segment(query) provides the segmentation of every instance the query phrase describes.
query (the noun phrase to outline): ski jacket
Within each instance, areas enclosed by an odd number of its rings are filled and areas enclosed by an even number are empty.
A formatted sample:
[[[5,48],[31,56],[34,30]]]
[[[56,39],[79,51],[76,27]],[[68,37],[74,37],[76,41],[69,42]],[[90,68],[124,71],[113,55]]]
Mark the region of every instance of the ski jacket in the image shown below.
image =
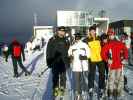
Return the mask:
[[[73,58],[71,65],[72,63],[72,71],[77,72],[88,71],[88,59],[84,60],[81,60],[79,59],[80,55],[85,56],[87,56],[87,58],[90,58],[90,47],[89,49],[88,45],[81,41],[78,41],[78,42],[74,44],[69,48],[68,52],[69,56],[72,56]]]
[[[12,42],[9,46],[9,54],[11,54],[12,58],[15,59],[21,59],[21,55],[22,56],[24,61],[25,59],[24,48],[23,47],[19,42],[15,40],[15,41]],[[14,55],[14,51],[15,53],[14,48],[15,46],[19,46],[20,47],[20,51],[17,52],[20,52],[20,55],[16,57]]]
[[[49,68],[52,68],[57,71],[61,71],[61,72],[66,70],[67,66],[68,68],[69,66],[68,51],[69,45],[68,41],[64,38],[60,38],[57,36],[50,38],[47,45],[46,52],[46,58],[47,64]]]
[[[91,54],[90,58],[91,62],[98,62],[102,61],[101,54],[101,47],[100,38],[98,37],[96,37],[95,41],[93,38],[89,37],[83,40],[83,41],[87,43],[90,49]]]
[[[108,62],[110,50],[111,52],[112,59],[111,57],[112,61],[112,64],[109,65],[110,69],[117,69],[122,68],[121,57],[121,53],[123,53],[124,58],[127,59],[128,59],[128,50],[125,45],[121,42],[116,40],[111,40],[113,41],[109,41],[106,45],[103,46],[101,54],[104,61]]]

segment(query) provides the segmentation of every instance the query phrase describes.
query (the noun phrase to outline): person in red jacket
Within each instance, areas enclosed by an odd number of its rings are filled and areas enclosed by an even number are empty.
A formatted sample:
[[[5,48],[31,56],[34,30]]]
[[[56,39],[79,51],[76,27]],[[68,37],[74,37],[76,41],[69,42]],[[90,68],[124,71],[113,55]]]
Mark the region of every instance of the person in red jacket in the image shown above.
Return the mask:
[[[102,48],[101,55],[104,61],[106,61],[108,63],[109,71],[108,86],[108,93],[109,99],[111,99],[114,97],[112,96],[117,97],[122,97],[123,95],[124,82],[123,73],[123,62],[127,61],[128,57],[128,50],[125,45],[121,42],[116,40],[115,37],[115,33],[112,31],[110,31],[108,35],[109,35],[109,37],[110,41]],[[124,59],[121,59],[121,51],[123,54]]]
[[[19,65],[21,69],[25,72],[25,76],[32,74],[24,67],[24,66],[22,62],[22,57],[24,62],[25,61],[25,57],[24,50],[23,46],[18,42],[20,41],[18,41],[14,38],[12,42],[9,46],[9,51],[8,49],[9,54],[8,52],[9,55],[7,56],[11,55],[12,62],[14,71],[14,77],[16,77],[16,78],[20,76],[18,72],[18,65]],[[7,58],[8,60],[8,57]]]

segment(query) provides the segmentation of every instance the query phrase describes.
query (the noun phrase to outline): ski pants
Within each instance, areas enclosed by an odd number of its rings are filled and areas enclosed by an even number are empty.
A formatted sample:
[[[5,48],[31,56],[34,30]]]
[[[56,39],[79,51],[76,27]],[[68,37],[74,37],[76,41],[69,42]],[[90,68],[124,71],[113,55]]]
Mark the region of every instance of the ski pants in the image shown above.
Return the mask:
[[[104,62],[105,70],[105,74],[107,80],[108,78],[108,66],[107,62]]]
[[[90,62],[90,69],[88,79],[88,85],[89,89],[92,88],[94,88],[94,83],[96,71],[96,65],[98,68],[99,75],[99,79],[98,86],[99,84],[99,89],[104,89],[105,83],[105,66],[103,61],[99,62]]]
[[[73,81],[74,89],[75,93],[80,94],[81,94],[83,89],[83,91],[87,91],[87,85],[88,81],[87,83],[86,81],[88,74],[88,72],[86,71],[84,72],[73,72],[73,77],[74,81],[73,79],[74,83]]]
[[[52,70],[52,72],[53,76],[52,74],[53,78],[52,76],[53,82],[53,89],[58,88],[56,87],[60,88],[61,87],[66,88],[66,72],[63,71],[63,72]]]
[[[128,62],[129,60],[129,64],[133,65],[133,51],[130,47],[128,50],[129,55]]]
[[[27,71],[23,64],[22,63],[21,57],[20,59],[16,59],[12,57],[12,61],[14,70],[14,75],[18,75],[18,65],[19,65],[21,69],[25,72],[27,72]]]
[[[122,69],[119,69],[115,70],[110,70],[109,72],[108,85],[109,95],[113,95],[122,96],[123,95],[124,83],[124,77],[122,71]]]
[[[124,74],[124,86],[127,85],[127,78]]]
[[[8,52],[7,51],[3,51],[4,57],[5,57],[5,61],[7,61],[8,57]]]

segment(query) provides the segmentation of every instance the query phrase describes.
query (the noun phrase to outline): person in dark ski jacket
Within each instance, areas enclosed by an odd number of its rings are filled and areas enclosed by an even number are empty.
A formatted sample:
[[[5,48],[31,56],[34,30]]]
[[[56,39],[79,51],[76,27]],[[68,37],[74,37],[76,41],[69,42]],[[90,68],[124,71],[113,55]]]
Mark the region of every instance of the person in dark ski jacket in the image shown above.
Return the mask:
[[[27,70],[22,63],[22,57],[20,56],[23,56],[23,61],[25,61],[25,58],[23,46],[15,39],[13,41],[9,46],[9,51],[8,51],[10,56],[11,53],[11,56],[14,70],[14,77],[19,77],[18,70],[18,63],[19,65],[24,72],[25,72],[25,76],[30,75],[30,72],[28,71]]]
[[[102,49],[104,46],[105,45],[107,44],[109,39],[108,40],[108,35],[105,33],[104,33],[100,36],[101,44]],[[102,62],[104,62],[105,70],[105,78],[107,81],[108,77],[108,63],[104,61]]]
[[[52,68],[53,80],[53,95],[56,96],[58,95],[58,91],[61,90],[63,94],[66,84],[66,70],[68,66],[69,68],[69,63],[68,54],[69,44],[66,38],[65,37],[65,27],[60,27],[57,29],[57,33],[48,41],[46,53],[46,58],[47,64],[49,68]],[[59,79],[60,77],[60,81],[59,83]]]

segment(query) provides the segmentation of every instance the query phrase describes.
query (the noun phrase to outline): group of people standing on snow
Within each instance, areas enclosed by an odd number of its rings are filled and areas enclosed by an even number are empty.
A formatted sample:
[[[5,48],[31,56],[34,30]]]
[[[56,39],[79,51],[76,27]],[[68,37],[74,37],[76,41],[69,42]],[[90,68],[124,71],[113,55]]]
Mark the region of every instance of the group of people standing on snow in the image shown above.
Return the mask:
[[[113,96],[116,96],[120,98],[123,96],[123,91],[125,86],[127,86],[127,79],[125,75],[125,78],[123,73],[124,65],[128,63],[128,49],[125,44],[121,41],[118,41],[115,37],[115,33],[111,30],[110,29],[107,33],[103,33],[100,37],[96,35],[96,26],[91,26],[87,31],[87,35],[83,40],[82,34],[80,33],[75,33],[74,36],[74,40],[73,44],[70,45],[70,41],[65,37],[66,32],[65,27],[59,27],[58,26],[57,31],[53,37],[48,41],[46,53],[46,58],[48,67],[52,69],[53,79],[53,94],[54,96],[58,96],[59,94],[64,95],[64,93],[66,86],[66,75],[67,69],[71,68],[73,76],[74,93],[76,94],[79,99],[81,97],[82,91],[85,91],[89,93],[89,94],[93,94],[94,92],[94,85],[96,73],[96,67],[98,70],[99,76],[98,80],[99,78],[98,86],[100,95],[102,96],[106,88],[107,94],[110,100],[112,100]],[[85,81],[87,80],[88,82]],[[108,87],[107,85],[108,82]]]
[[[128,55],[128,49],[130,48],[126,47],[126,43],[124,39],[122,38],[119,40],[115,38],[115,33],[111,30],[110,29],[107,33],[103,33],[100,37],[96,33],[96,26],[92,26],[87,29],[87,36],[83,38],[83,35],[80,33],[75,33],[74,35],[74,39],[70,44],[70,40],[66,36],[66,28],[62,26],[63,27],[58,27],[56,32],[52,38],[50,38],[47,44],[46,55],[46,59],[48,67],[52,69],[53,89],[53,95],[56,96],[60,95],[64,95],[65,90],[66,86],[66,74],[68,69],[71,69],[73,78],[71,85],[73,85],[74,93],[78,98],[81,98],[82,92],[82,91],[87,92],[90,94],[94,94],[94,87],[96,72],[96,67],[98,70],[98,74],[99,72],[98,79],[98,84],[99,94],[101,97],[106,89],[107,93],[107,94],[110,100],[112,100],[113,96],[117,96],[121,98],[123,95],[123,89],[128,88],[127,85],[127,78],[123,73],[125,64],[127,64],[129,56]],[[8,61],[8,56],[11,55],[14,71],[14,77],[19,77],[18,70],[17,64],[18,66],[18,64],[25,73],[25,75],[30,75],[31,73],[26,69],[22,63],[22,60],[25,61],[24,49],[22,45],[21,45],[15,38],[9,47],[5,47],[5,52],[4,50],[6,61]]]

